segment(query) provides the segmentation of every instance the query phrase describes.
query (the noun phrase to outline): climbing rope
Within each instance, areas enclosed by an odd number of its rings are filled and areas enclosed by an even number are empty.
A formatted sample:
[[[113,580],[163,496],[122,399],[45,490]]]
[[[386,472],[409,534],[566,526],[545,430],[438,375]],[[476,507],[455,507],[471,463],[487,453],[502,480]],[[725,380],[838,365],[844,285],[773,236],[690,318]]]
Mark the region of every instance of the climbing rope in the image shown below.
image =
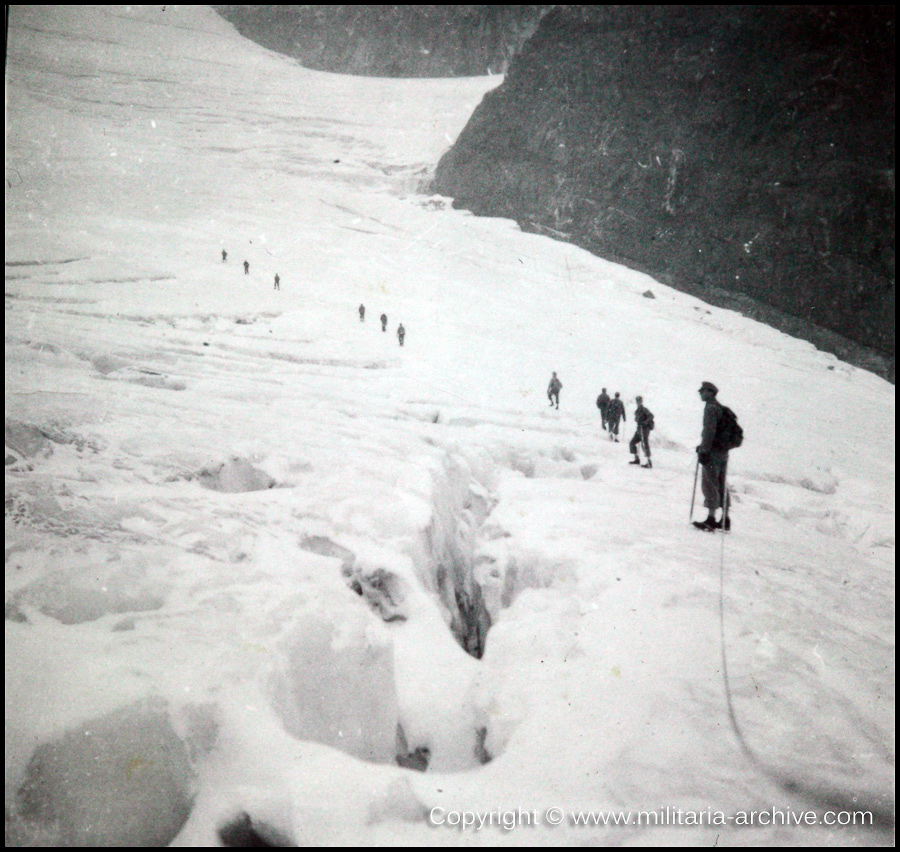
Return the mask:
[[[728,719],[733,732],[744,755],[762,774],[789,794],[805,799],[816,807],[837,810],[867,810],[873,819],[868,828],[878,832],[893,832],[895,822],[892,802],[885,806],[859,793],[829,786],[825,784],[800,780],[774,768],[761,759],[749,745],[737,719],[728,670],[727,649],[725,637],[724,597],[725,562],[725,535],[721,534],[719,561],[719,625],[722,672]],[[726,506],[730,504],[730,492],[726,485]]]
[[[739,724],[736,716],[728,671],[728,665],[725,635],[724,594],[725,559],[725,536],[723,532],[720,536],[719,572],[719,624],[721,660],[727,711],[730,724],[743,753],[753,763],[758,766],[763,766],[761,761],[749,746]],[[726,485],[726,507],[730,505],[730,492]],[[723,526],[726,515],[723,512]]]

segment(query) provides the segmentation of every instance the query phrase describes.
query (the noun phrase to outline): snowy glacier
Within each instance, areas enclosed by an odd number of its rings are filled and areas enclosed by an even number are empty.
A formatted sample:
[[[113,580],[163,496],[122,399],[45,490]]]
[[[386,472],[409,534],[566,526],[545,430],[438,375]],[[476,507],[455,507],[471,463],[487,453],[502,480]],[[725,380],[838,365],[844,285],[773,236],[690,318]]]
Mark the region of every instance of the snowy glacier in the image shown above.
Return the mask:
[[[426,192],[430,171],[498,78],[441,80],[356,78],[307,70],[242,38],[207,6],[11,6],[8,36],[6,186],[6,844],[240,846],[251,834],[275,845],[893,846],[894,386],[740,314],[710,307],[641,274],[499,220],[477,218]],[[710,379],[744,424],[746,443],[730,459],[734,527],[729,535],[698,533],[688,522],[702,412],[696,389]],[[627,465],[635,395],[655,412],[652,471]],[[594,402],[602,386],[621,393],[628,409],[622,444],[607,440]],[[564,382],[557,412],[544,395],[552,371]]]

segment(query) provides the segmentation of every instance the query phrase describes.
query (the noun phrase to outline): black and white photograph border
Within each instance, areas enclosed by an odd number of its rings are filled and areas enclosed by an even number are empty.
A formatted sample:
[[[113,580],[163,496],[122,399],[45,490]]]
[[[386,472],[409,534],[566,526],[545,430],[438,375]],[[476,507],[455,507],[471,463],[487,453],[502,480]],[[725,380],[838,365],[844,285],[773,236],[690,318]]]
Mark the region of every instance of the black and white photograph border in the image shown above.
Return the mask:
[[[894,846],[894,6],[14,6],[6,7],[6,846]]]

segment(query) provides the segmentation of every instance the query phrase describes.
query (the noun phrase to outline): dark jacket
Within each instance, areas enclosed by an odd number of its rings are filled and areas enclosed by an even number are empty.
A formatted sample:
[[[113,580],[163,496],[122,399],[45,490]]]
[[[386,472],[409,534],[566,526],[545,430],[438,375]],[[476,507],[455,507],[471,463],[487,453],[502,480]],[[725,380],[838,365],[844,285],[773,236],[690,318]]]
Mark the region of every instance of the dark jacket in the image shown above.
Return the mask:
[[[713,446],[723,410],[721,404],[715,399],[711,399],[706,402],[704,410],[701,442],[696,451],[701,457],[701,462],[703,456],[719,458],[727,458],[729,451]]]
[[[641,404],[636,409],[634,417],[636,426],[641,427],[650,427],[650,425],[653,421],[653,415],[649,410]]]
[[[607,413],[607,419],[611,421],[617,421],[620,417],[623,421],[627,421],[624,404],[620,398],[615,398],[610,401]]]

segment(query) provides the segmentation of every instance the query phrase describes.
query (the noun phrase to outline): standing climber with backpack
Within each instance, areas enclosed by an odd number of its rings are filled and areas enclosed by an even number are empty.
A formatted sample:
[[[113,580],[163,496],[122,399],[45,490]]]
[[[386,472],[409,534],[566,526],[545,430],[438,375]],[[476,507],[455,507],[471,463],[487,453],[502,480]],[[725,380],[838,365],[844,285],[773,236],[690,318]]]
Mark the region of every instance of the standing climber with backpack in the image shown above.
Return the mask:
[[[743,432],[733,412],[717,401],[718,388],[712,382],[704,381],[699,389],[700,396],[705,404],[701,442],[697,447],[698,463],[703,468],[701,487],[708,516],[703,522],[693,521],[695,527],[708,531],[719,529],[730,530],[729,514],[730,504],[726,481],[729,451],[741,445],[743,438]],[[717,520],[716,513],[721,510],[721,515]]]
[[[642,467],[647,468],[652,468],[651,455],[649,443],[649,433],[654,427],[654,417],[651,411],[645,407],[641,396],[636,396],[637,407],[634,417],[636,428],[635,433],[629,444],[629,448],[635,458],[629,463],[636,466],[641,464],[638,449],[639,445],[643,447],[646,460]]]

